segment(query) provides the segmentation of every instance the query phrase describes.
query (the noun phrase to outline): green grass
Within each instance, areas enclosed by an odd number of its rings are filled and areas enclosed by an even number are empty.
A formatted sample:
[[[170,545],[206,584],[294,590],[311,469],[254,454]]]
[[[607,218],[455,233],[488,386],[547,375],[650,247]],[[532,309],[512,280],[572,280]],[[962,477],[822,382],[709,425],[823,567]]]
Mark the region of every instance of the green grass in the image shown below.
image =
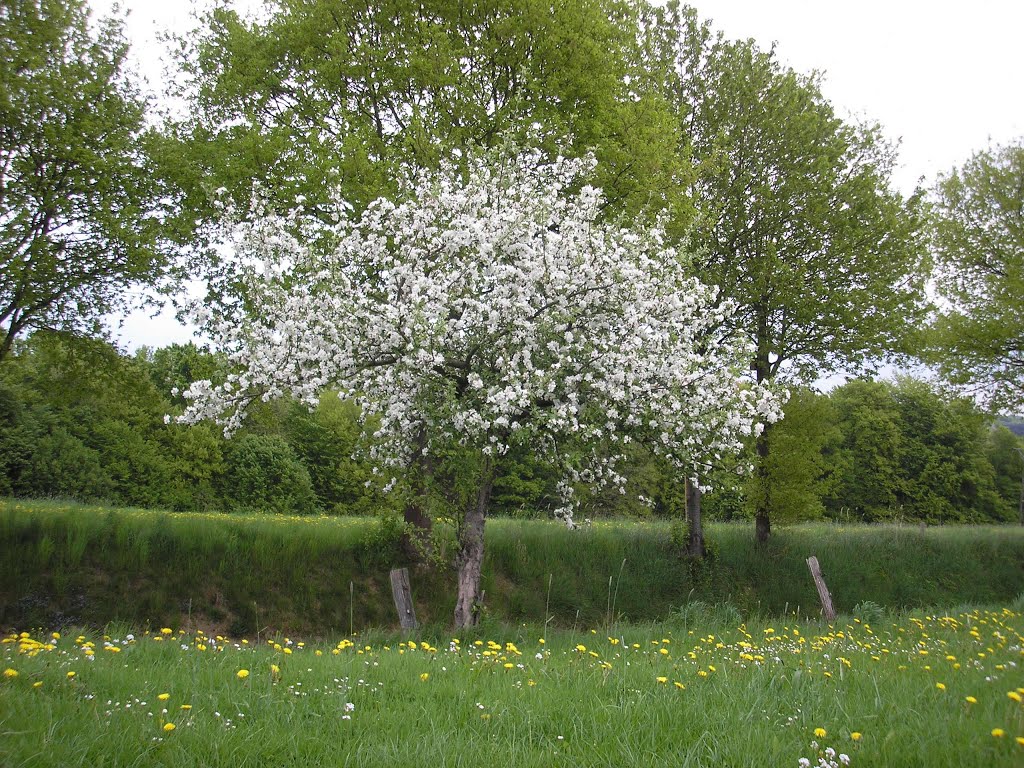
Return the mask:
[[[317,765],[398,766],[797,766],[800,756],[814,764],[827,747],[849,756],[851,766],[1019,766],[1024,758],[1024,706],[1010,697],[1024,691],[1022,608],[889,616],[871,626],[847,618],[830,627],[794,619],[740,625],[707,623],[693,612],[668,624],[625,627],[611,636],[605,630],[549,632],[524,624],[498,635],[424,635],[409,639],[378,634],[302,645],[295,638],[245,643],[198,634],[138,634],[130,640],[126,626],[108,627],[106,635],[66,633],[57,641],[40,631],[38,640],[7,638],[0,665],[18,675],[0,677],[0,764],[7,766],[313,766]]]
[[[320,637],[397,624],[387,571],[404,563],[396,527],[371,518],[303,517],[175,513],[63,503],[0,500],[0,627],[87,625],[98,627],[116,619],[136,626],[204,627],[225,634],[251,637],[268,630]],[[848,613],[867,602],[894,609],[971,604],[1006,604],[1024,592],[1024,527],[932,527],[805,525],[778,528],[766,546],[755,546],[751,524],[712,524],[706,529],[714,556],[699,564],[678,557],[667,522],[601,522],[573,532],[554,522],[491,519],[487,523],[483,586],[486,591],[484,622],[531,622],[567,628],[661,621],[692,602],[722,606],[743,618],[789,614],[818,615],[818,599],[805,562],[812,553],[819,558],[838,610]],[[441,627],[449,624],[454,602],[454,528],[443,522],[437,525],[436,552],[447,565],[414,569],[410,577],[420,623]]]

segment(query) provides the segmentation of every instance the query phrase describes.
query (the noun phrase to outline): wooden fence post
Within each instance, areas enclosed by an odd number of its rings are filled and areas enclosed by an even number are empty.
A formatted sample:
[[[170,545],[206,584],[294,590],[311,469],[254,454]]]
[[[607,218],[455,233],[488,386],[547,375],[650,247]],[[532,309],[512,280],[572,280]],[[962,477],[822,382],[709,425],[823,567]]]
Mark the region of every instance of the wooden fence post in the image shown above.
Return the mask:
[[[394,601],[400,620],[403,629],[417,629],[418,625],[415,614],[408,574],[408,570],[404,568],[390,570],[390,577]]]
[[[823,578],[817,558],[811,555],[806,561],[808,565],[822,604],[824,617],[830,623],[835,621],[836,617],[836,613],[833,606],[830,594]]]

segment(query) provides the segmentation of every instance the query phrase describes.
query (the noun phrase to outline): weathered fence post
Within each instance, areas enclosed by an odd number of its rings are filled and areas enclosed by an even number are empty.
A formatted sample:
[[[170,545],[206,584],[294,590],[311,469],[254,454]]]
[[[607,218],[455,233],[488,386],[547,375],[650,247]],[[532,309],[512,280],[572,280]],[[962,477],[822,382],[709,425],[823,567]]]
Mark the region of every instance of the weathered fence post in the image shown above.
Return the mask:
[[[819,564],[816,556],[811,556],[806,561],[808,565],[822,604],[824,617],[830,623],[835,621],[836,615],[832,602],[830,594],[823,578]]]
[[[403,629],[415,629],[419,627],[416,619],[407,568],[391,569],[390,577],[394,601],[400,620],[401,625]]]

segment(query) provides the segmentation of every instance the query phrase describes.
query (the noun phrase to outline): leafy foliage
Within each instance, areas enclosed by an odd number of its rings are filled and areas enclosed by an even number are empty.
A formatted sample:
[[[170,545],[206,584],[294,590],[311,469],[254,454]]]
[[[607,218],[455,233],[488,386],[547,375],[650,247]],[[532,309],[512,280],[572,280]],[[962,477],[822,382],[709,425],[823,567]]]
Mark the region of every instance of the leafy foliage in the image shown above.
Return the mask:
[[[948,305],[933,324],[931,357],[944,375],[978,395],[983,395],[992,408],[1019,408],[1024,402],[1024,315],[1021,311],[1021,297],[1024,293],[1024,143],[1019,142],[977,153],[962,167],[940,178],[934,189],[933,243],[939,266],[939,286]]]
[[[696,180],[692,187],[697,214],[691,234],[698,273],[738,306],[731,322],[754,341],[750,364],[759,383],[780,379],[806,384],[838,370],[868,367],[887,354],[907,351],[906,335],[923,318],[926,265],[919,201],[906,201],[888,186],[896,152],[885,141],[878,126],[849,124],[839,119],[820,89],[818,75],[803,76],[781,64],[773,48],[763,52],[752,40],[730,41],[697,18],[696,11],[673,2],[648,12],[647,36],[652,73],[675,110],[686,152],[694,162]],[[770,428],[758,442],[758,472],[763,476],[772,471]],[[756,516],[758,541],[767,540],[770,530],[769,508],[761,505]]]
[[[181,141],[178,179],[190,195],[190,209],[213,219],[220,214],[210,203],[226,199],[247,212],[255,186],[269,208],[279,214],[293,209],[328,222],[334,218],[336,189],[358,213],[380,196],[393,197],[409,174],[464,155],[474,147],[491,147],[510,140],[520,146],[542,146],[551,157],[566,149],[575,156],[593,149],[601,162],[597,179],[615,208],[633,215],[659,207],[666,197],[681,197],[680,171],[672,162],[677,138],[661,97],[629,86],[628,74],[637,57],[635,7],[620,0],[589,0],[554,4],[537,0],[492,0],[469,4],[447,0],[415,4],[397,0],[371,4],[285,0],[271,5],[259,19],[246,19],[223,1],[203,16],[198,32],[180,40],[178,62],[183,75],[182,95],[191,107],[189,116],[175,130]]]
[[[770,450],[762,465],[763,471],[749,478],[744,487],[746,504],[752,509],[767,508],[771,510],[773,518],[780,522],[819,519],[825,512],[822,501],[838,474],[834,458],[835,448],[842,438],[842,432],[836,423],[837,413],[830,399],[816,395],[812,390],[798,388],[791,391],[790,397],[784,407],[784,418],[771,429],[768,435]]]
[[[997,492],[993,467],[986,455],[990,448],[991,420],[967,400],[943,398],[925,383],[903,378],[893,385],[881,382],[853,381],[836,391],[831,398],[838,412],[843,438],[838,450],[839,480],[826,502],[832,515],[848,510],[860,519],[875,520],[897,518],[942,522],[1003,521],[1013,519],[1013,507]]]
[[[103,20],[94,38],[89,30],[87,8],[82,0],[10,0],[0,14],[0,196],[0,361],[8,354],[16,337],[33,329],[56,329],[78,333],[99,333],[101,316],[129,304],[126,288],[133,284],[158,282],[168,264],[159,247],[158,184],[147,159],[147,135],[144,129],[144,101],[122,75],[127,48],[117,20]]]
[[[274,436],[245,435],[229,443],[224,481],[230,489],[230,505],[232,509],[264,511],[288,514],[312,513],[315,506],[315,496],[309,472],[292,449],[282,438]]]
[[[774,49],[762,50],[751,40],[731,41],[699,20],[694,10],[673,3],[652,12],[653,67],[660,67],[667,96],[672,100],[686,145],[696,165],[695,201],[698,213],[692,238],[701,275],[739,305],[733,321],[755,340],[758,380],[782,376],[808,383],[834,370],[856,367],[889,352],[904,351],[905,333],[924,317],[923,287],[927,271],[919,200],[905,200],[889,186],[896,150],[885,141],[878,125],[844,123],[821,92],[819,74],[802,75],[782,65]]]

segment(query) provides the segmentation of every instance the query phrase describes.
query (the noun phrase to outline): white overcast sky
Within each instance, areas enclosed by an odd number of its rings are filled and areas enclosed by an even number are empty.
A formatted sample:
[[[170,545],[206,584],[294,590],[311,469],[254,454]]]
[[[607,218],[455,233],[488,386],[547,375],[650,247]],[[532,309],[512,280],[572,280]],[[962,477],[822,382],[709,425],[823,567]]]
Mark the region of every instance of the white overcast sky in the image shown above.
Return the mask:
[[[1008,142],[1024,135],[1024,0],[974,0],[970,2],[939,0],[701,0],[690,3],[729,38],[754,38],[764,49],[776,42],[778,58],[799,72],[823,71],[823,91],[841,116],[867,119],[880,123],[889,139],[900,142],[900,165],[893,179],[895,187],[909,195],[922,177],[927,184],[990,144]],[[193,13],[191,0],[122,0],[121,7],[130,11],[126,27],[140,71],[154,93],[162,90],[162,45],[155,40],[158,30],[189,30]],[[151,322],[141,315],[131,316],[120,333],[124,346],[159,345],[190,339],[189,331],[163,319]],[[90,6],[100,14],[109,12],[113,0],[91,0]],[[259,8],[259,0],[242,0],[240,7]]]

